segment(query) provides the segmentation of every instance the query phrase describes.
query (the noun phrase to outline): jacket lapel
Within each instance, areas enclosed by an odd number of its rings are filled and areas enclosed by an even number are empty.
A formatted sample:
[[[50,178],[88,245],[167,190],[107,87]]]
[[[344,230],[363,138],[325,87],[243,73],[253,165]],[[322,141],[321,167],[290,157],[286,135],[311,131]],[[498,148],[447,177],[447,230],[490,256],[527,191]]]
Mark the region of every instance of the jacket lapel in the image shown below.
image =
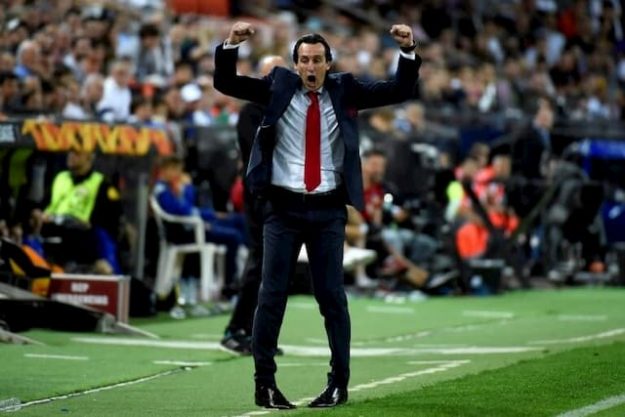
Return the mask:
[[[270,88],[271,92],[271,99],[262,125],[275,125],[282,114],[283,114],[290,102],[295,92],[301,85],[301,80],[296,74],[289,70],[280,68],[280,71],[276,72],[275,77]]]

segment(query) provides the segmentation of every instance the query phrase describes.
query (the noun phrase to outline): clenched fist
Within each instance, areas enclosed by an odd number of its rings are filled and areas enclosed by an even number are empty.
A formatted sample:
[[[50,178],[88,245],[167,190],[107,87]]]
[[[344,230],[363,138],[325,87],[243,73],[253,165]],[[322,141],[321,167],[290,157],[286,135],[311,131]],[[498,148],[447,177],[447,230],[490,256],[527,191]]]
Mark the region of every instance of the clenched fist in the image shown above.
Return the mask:
[[[244,22],[235,22],[230,31],[227,43],[231,45],[236,45],[248,39],[255,33],[254,29],[250,23]]]
[[[390,33],[394,38],[398,45],[402,48],[408,48],[413,46],[414,42],[412,30],[410,26],[403,24],[399,24],[397,25],[393,25],[391,29],[390,28]]]

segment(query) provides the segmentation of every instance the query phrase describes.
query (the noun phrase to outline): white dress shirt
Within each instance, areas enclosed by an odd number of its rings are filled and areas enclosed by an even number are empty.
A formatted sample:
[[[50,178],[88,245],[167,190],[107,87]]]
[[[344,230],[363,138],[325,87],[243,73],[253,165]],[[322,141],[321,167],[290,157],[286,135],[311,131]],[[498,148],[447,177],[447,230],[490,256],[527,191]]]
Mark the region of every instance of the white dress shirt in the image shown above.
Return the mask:
[[[306,193],[304,180],[306,120],[307,111],[311,101],[307,94],[308,90],[302,88],[296,91],[284,113],[278,121],[276,128],[276,135],[277,139],[273,154],[272,184],[295,192]],[[326,89],[322,88],[318,91],[321,122],[321,184],[310,193],[319,193],[326,192],[336,189],[342,182],[341,176],[343,169],[344,143],[339,138],[338,122],[332,104],[330,96]]]

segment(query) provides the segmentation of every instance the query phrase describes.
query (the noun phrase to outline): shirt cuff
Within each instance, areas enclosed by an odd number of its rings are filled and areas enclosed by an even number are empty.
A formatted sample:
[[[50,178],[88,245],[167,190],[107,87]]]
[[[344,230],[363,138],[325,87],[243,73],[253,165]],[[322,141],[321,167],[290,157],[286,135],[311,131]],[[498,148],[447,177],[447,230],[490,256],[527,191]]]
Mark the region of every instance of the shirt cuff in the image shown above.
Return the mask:
[[[235,49],[239,47],[240,45],[241,44],[237,44],[235,45],[229,44],[227,40],[226,39],[223,43],[223,49]]]
[[[401,56],[407,59],[414,60],[416,60],[416,54],[414,51],[408,52],[408,53],[401,50],[399,51]]]

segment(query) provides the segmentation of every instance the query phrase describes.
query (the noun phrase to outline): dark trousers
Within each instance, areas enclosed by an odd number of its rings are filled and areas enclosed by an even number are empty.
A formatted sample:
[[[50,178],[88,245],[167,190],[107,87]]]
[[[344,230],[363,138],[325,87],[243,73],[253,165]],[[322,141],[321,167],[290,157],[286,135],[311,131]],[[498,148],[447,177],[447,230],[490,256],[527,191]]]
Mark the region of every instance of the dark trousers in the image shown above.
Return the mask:
[[[245,219],[248,229],[249,242],[248,246],[249,252],[242,278],[242,283],[238,295],[238,299],[230,320],[226,330],[233,333],[241,329],[245,331],[249,336],[252,332],[252,326],[254,314],[257,305],[258,295],[261,279],[263,251],[263,201],[255,198],[247,192],[244,198],[244,211]]]
[[[274,355],[287,301],[289,279],[293,265],[291,261],[304,243],[307,249],[314,296],[318,303],[322,314],[331,352],[329,382],[346,387],[349,381],[350,321],[344,289],[342,263],[347,215],[343,199],[336,197],[318,200],[312,199],[304,201],[282,196],[269,199],[265,208],[263,269],[258,304],[253,326],[252,351],[255,363],[255,379],[257,384],[275,384],[276,365]]]

